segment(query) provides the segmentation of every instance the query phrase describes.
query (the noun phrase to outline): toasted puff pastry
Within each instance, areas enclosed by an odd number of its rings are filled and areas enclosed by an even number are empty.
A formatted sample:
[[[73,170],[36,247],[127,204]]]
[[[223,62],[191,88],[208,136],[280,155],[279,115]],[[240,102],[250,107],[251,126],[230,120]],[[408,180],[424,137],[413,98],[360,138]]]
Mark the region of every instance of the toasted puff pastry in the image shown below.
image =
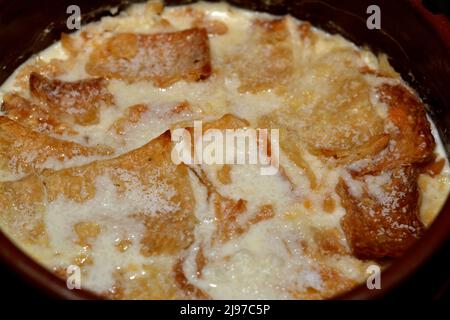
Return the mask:
[[[77,157],[85,156],[105,156],[113,154],[113,150],[107,146],[91,147],[87,147],[74,142],[59,140],[38,132],[35,132],[4,116],[0,116],[0,157],[1,169],[13,174],[19,173],[26,174],[46,168],[45,161],[50,159],[61,162]]]
[[[71,201],[82,203],[96,196],[96,191],[95,181],[97,177],[106,175],[110,178],[118,193],[122,193],[128,188],[132,188],[130,177],[136,177],[144,191],[151,194],[156,186],[161,183],[173,187],[175,194],[160,195],[168,202],[176,204],[178,209],[172,212],[136,212],[132,215],[144,224],[146,231],[141,243],[141,253],[145,256],[166,253],[174,253],[190,245],[193,239],[193,229],[197,220],[193,213],[194,199],[188,177],[188,169],[184,164],[176,165],[170,159],[171,145],[170,134],[167,132],[144,146],[131,152],[113,159],[97,161],[87,165],[60,170],[45,170],[38,174],[33,174],[17,181],[0,183],[0,208],[2,224],[11,234],[19,238],[34,242],[44,241],[46,236],[42,215],[47,204],[62,196]]]
[[[107,81],[101,78],[89,79],[73,82],[67,82],[53,79],[49,79],[36,73],[30,74],[30,91],[32,96],[48,105],[48,110],[55,112],[63,119],[81,125],[86,125],[98,123],[99,119],[99,110],[102,103],[108,106],[114,105],[113,96],[107,91]]]
[[[432,160],[435,144],[423,105],[409,90],[400,85],[391,85],[385,84],[378,88],[381,101],[387,104],[389,125],[388,127],[389,141],[385,148],[374,154],[370,152],[364,155],[363,159],[348,166],[355,176],[366,177],[365,188],[371,188],[371,183],[366,181],[369,175],[389,174],[392,178],[382,186],[383,196],[376,198],[369,196],[365,193],[360,199],[356,198],[348,192],[348,187],[342,180],[337,187],[337,191],[347,212],[342,221],[342,226],[355,255],[359,257],[373,259],[400,256],[409,248],[414,241],[422,235],[424,228],[419,216],[419,195],[417,187],[418,167]]]
[[[412,167],[402,167],[383,173],[389,175],[388,182],[384,183],[376,194],[370,194],[371,182],[365,182],[363,194],[358,197],[351,194],[347,185],[342,179],[337,187],[337,192],[341,198],[342,204],[346,211],[341,223],[349,243],[354,253],[358,258],[367,259],[395,258],[403,254],[406,249],[424,233],[424,227],[419,218],[419,196],[417,184],[417,170]]]
[[[151,80],[157,87],[166,87],[180,80],[195,81],[208,78],[211,73],[209,46],[207,31],[201,27],[174,32],[150,34],[149,35],[128,33],[114,35],[94,50],[86,66],[87,72],[94,76],[123,79],[129,82],[144,80]]]

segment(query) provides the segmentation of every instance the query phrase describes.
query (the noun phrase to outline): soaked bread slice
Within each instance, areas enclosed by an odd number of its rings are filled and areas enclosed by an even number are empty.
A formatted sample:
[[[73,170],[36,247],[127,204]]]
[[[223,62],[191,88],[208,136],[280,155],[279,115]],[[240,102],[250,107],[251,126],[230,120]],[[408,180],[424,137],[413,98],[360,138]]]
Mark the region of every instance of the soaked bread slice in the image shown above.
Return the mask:
[[[87,73],[96,76],[120,79],[130,82],[146,80],[151,81],[158,87],[166,87],[180,80],[195,81],[208,78],[211,73],[209,45],[207,31],[201,27],[175,32],[148,34],[123,33],[112,36],[94,50],[86,66]]]
[[[189,246],[193,240],[193,231],[196,221],[193,211],[195,203],[188,175],[187,167],[183,165],[176,165],[170,160],[171,144],[169,131],[144,146],[114,159],[97,161],[87,165],[55,171],[46,169],[38,175],[33,175],[18,181],[1,183],[1,215],[2,225],[10,229],[13,235],[22,236],[29,234],[29,229],[16,226],[26,225],[31,221],[37,220],[43,223],[37,213],[44,214],[47,206],[56,201],[68,201],[68,205],[90,205],[104,189],[113,189],[113,193],[105,195],[117,197],[132,209],[128,216],[144,226],[144,232],[140,245],[141,254],[145,256],[166,253],[174,253]],[[26,190],[21,195],[20,190]]]
[[[435,147],[435,143],[428,120],[427,120],[424,106],[418,98],[404,86],[397,85],[384,84],[377,89],[381,101],[387,105],[388,119],[388,131],[390,139],[388,145],[378,153],[369,157],[365,157],[360,161],[349,165],[350,170],[355,174],[362,175],[383,170],[388,170],[402,166],[407,166],[426,163],[433,159],[433,154]]]
[[[103,105],[110,106],[114,104],[114,99],[107,89],[107,80],[100,78],[90,79],[86,79],[74,82],[67,82],[59,80],[47,78],[36,73],[31,73],[30,78],[30,91],[33,97],[42,102],[48,105],[48,111],[56,114],[61,119],[71,123],[75,123],[81,125],[89,125],[99,123],[100,107]]]
[[[19,173],[24,174],[41,170],[47,167],[46,161],[54,161],[62,163],[76,157],[105,156],[113,154],[113,149],[106,147],[87,147],[74,142],[59,140],[38,132],[35,132],[4,116],[0,116],[0,157],[1,169],[14,174]]]
[[[352,195],[347,185],[342,181],[338,184],[337,191],[346,210],[346,214],[341,223],[349,243],[357,257],[375,259],[401,256],[412,243],[422,235],[424,227],[419,217],[419,195],[417,183],[418,175],[417,167],[432,160],[435,144],[423,105],[417,97],[402,85],[383,84],[377,88],[380,101],[387,106],[386,133],[378,136],[368,143],[356,149],[334,154],[338,161],[351,162],[347,166],[352,174],[364,181],[364,194],[359,198]],[[376,177],[388,177],[381,186],[377,184],[372,175]],[[371,195],[367,191],[373,191]]]
[[[16,93],[8,93],[3,97],[2,110],[7,117],[37,132],[48,133],[59,135],[74,135],[78,132],[72,128],[72,124],[65,122],[49,110],[46,104],[36,103],[24,98]]]
[[[253,28],[252,35],[241,48],[242,52],[230,58],[233,71],[239,76],[240,84],[239,91],[255,93],[261,91],[271,89],[283,90],[283,87],[288,81],[293,72],[293,58],[291,42],[287,19],[269,20],[260,19],[253,21]]]
[[[402,167],[391,171],[387,171],[377,176],[366,176],[362,181],[362,189],[361,194],[354,194],[348,185],[342,179],[336,189],[341,199],[342,206],[346,209],[346,214],[340,222],[345,233],[348,242],[355,256],[362,259],[371,259],[392,258],[401,256],[424,232],[424,227],[419,217],[419,194],[417,184],[417,170],[412,167]]]
[[[45,207],[45,188],[41,179],[36,175],[31,175],[21,180],[17,181],[0,182],[0,221],[3,229],[15,238],[26,244],[30,243],[46,246],[48,239],[46,231],[46,225],[44,221]]]

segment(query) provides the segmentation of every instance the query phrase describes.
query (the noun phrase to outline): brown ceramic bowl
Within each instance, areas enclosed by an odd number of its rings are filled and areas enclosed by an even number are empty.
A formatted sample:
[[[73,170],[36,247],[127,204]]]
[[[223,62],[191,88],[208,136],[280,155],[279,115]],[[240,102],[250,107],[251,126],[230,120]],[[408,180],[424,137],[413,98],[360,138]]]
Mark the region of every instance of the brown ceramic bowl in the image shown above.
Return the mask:
[[[429,107],[428,112],[436,124],[448,156],[450,152],[450,91],[448,87],[450,80],[450,23],[442,16],[436,16],[427,11],[418,0],[403,1],[375,0],[280,0],[264,1],[230,0],[229,2],[237,6],[279,14],[289,13],[298,18],[311,21],[315,25],[331,33],[339,33],[359,45],[369,47],[375,52],[386,52],[391,59],[391,63],[409,84],[417,90]],[[120,9],[135,1],[125,0],[44,0],[36,1],[18,0],[12,1],[0,0],[0,84],[4,81],[18,66],[33,54],[45,48],[60,37],[61,32],[68,32],[65,22],[67,18],[66,9],[69,5],[76,3],[80,6],[82,13],[82,22],[87,23],[109,13],[110,8],[116,6]],[[440,247],[450,236],[450,201],[447,201],[436,220],[423,237],[402,257],[396,260],[382,273],[382,290],[368,290],[364,284],[338,298],[349,299],[368,299],[381,297],[412,276]],[[99,298],[88,291],[69,291],[65,283],[35,262],[16,247],[5,235],[0,232],[0,258],[6,264],[34,285],[55,297],[73,299]],[[373,4],[380,5],[382,30],[370,30],[366,27],[367,7]],[[189,3],[194,1],[165,1],[169,4]]]

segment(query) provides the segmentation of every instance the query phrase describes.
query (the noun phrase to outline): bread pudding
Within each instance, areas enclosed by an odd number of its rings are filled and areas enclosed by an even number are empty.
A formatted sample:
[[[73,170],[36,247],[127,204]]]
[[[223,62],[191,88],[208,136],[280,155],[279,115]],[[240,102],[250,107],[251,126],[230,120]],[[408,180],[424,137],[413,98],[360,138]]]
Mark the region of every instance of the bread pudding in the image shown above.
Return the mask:
[[[82,288],[112,299],[327,299],[345,292],[366,281],[368,268],[374,264],[384,268],[419,239],[433,221],[447,197],[450,186],[448,162],[442,143],[420,97],[390,65],[388,57],[359,47],[339,35],[332,35],[290,16],[277,16],[240,9],[223,3],[201,3],[165,8],[159,1],[133,5],[117,15],[84,25],[78,32],[62,35],[59,41],[22,64],[1,87],[0,144],[0,229],[31,257],[66,281],[68,266],[80,268]],[[218,161],[230,152],[223,140],[213,152],[215,161],[206,161],[207,147],[229,132],[255,133],[256,161]],[[231,145],[232,160],[250,154],[251,139]],[[190,151],[174,160],[174,151],[185,134],[193,143],[200,142],[200,152],[189,145],[182,151]]]

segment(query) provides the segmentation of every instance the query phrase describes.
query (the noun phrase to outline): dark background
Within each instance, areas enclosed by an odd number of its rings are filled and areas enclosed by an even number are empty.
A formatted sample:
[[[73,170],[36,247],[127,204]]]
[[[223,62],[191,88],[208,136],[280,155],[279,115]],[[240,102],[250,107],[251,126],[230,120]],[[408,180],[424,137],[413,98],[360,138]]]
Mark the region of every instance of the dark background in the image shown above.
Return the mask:
[[[450,239],[448,239],[440,250],[422,267],[410,278],[385,297],[387,299],[444,299],[446,300],[450,298]],[[0,296],[1,299],[12,300],[22,299],[29,300],[45,300],[51,298],[27,283],[19,276],[5,266],[0,263],[0,285],[1,283]],[[450,18],[450,0],[424,0],[423,3],[428,9],[434,13],[443,13]],[[381,276],[381,284],[383,285],[383,279]]]
[[[442,13],[446,15],[446,16],[450,18],[450,1],[448,0],[424,0],[423,3],[431,12],[436,13]]]

